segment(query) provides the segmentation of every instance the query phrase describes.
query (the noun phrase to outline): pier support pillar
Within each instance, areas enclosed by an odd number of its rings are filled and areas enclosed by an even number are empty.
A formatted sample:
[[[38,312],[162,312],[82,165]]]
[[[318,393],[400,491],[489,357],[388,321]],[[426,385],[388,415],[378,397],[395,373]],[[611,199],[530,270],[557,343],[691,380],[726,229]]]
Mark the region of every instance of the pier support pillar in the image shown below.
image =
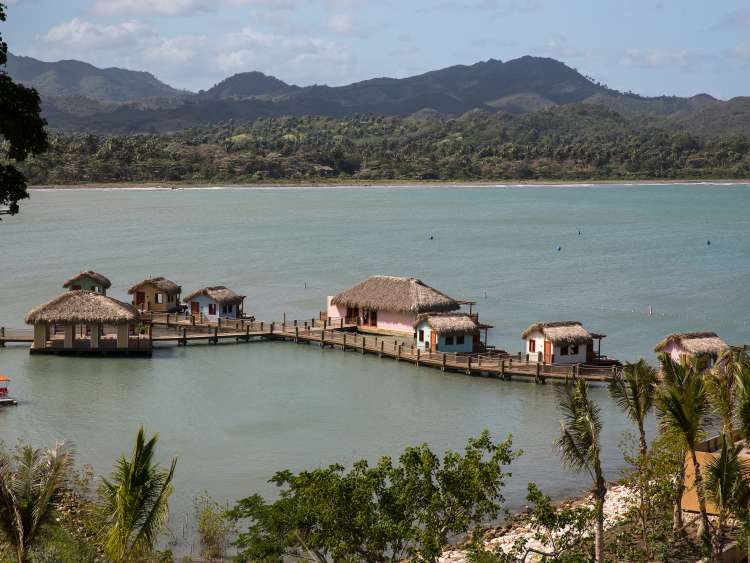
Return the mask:
[[[443,352],[442,354],[441,367],[441,371],[446,371],[446,353]]]

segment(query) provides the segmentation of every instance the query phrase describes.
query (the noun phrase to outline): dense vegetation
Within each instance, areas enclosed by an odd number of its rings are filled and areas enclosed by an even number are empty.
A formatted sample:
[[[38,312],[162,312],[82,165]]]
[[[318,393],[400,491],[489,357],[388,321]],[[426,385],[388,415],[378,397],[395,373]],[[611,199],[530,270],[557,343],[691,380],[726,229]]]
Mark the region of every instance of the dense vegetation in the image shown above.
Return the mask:
[[[436,563],[453,539],[468,531],[460,556],[470,563],[504,563],[524,561],[533,553],[545,561],[719,561],[730,544],[750,553],[750,472],[744,452],[750,435],[750,358],[744,349],[730,349],[709,369],[704,360],[694,358],[677,364],[663,354],[659,371],[642,361],[624,366],[622,377],[610,382],[610,394],[638,434],[626,434],[621,446],[629,468],[618,485],[604,481],[602,420],[600,406],[589,396],[586,383],[577,379],[559,387],[561,426],[557,447],[563,465],[592,478],[589,498],[557,506],[533,483],[528,483],[528,509],[496,529],[481,528],[506,513],[502,491],[509,474],[506,467],[521,453],[511,450],[511,440],[495,443],[487,432],[468,440],[465,450],[437,456],[426,444],[406,449],[397,461],[385,456],[373,465],[362,459],[347,467],[338,464],[294,473],[284,469],[271,478],[280,490],[273,501],[254,494],[238,501],[233,509],[224,509],[204,494],[194,501],[201,561],[227,560],[230,543],[236,561],[384,562],[409,561]],[[118,459],[111,477],[92,489],[93,471],[74,472],[72,451],[64,445],[45,451],[22,445],[11,452],[0,446],[0,561],[21,563],[101,561],[124,563],[173,561],[173,553],[158,548],[157,536],[164,531],[175,461],[165,470],[154,461],[156,436],[147,441],[141,428],[131,456]],[[714,427],[720,427],[719,448],[706,463],[699,463],[696,454],[700,443]],[[683,492],[694,486],[700,515],[687,518],[681,509]],[[645,420],[655,413],[660,434],[648,441]],[[619,506],[604,509],[615,488],[619,489]],[[509,533],[510,542],[496,543]]]
[[[408,118],[364,116],[348,119],[313,117],[263,119],[243,125],[225,124],[166,135],[112,136],[52,134],[49,152],[29,160],[23,169],[33,184],[64,184],[94,182],[248,182],[290,180],[304,182],[323,180],[494,180],[511,179],[574,180],[655,178],[659,179],[750,178],[750,140],[741,136],[705,139],[685,133],[644,127],[609,110],[597,106],[577,105],[550,109],[517,117],[474,110],[456,119],[445,119],[426,111]]]

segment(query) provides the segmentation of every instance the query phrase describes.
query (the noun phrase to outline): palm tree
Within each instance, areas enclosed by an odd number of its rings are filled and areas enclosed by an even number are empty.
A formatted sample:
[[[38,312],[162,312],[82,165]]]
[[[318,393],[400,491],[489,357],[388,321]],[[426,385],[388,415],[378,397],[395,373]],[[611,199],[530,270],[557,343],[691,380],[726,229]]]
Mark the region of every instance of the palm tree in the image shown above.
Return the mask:
[[[604,561],[604,504],[607,491],[602,469],[600,455],[600,436],[602,426],[599,407],[588,398],[586,382],[578,379],[575,383],[567,384],[562,388],[559,404],[564,416],[561,422],[561,436],[557,443],[563,464],[576,471],[585,471],[590,475],[593,484],[592,491],[596,504],[595,551],[595,561],[600,562]]]
[[[731,359],[731,354],[727,352],[706,375],[707,389],[714,412],[719,416],[722,422],[722,433],[733,443],[736,396],[737,381],[735,375],[734,363]]]
[[[703,434],[703,427],[709,407],[705,383],[701,374],[691,365],[683,363],[680,370],[675,370],[677,378],[670,381],[666,379],[661,386],[657,395],[658,416],[663,429],[680,438],[686,450],[690,452],[694,473],[694,480],[701,518],[703,540],[710,547],[710,530],[706,506],[701,470],[696,454],[696,447]]]
[[[157,433],[146,443],[143,427],[140,427],[130,460],[123,456],[117,461],[111,480],[104,479],[99,489],[102,504],[100,508],[105,524],[103,530],[103,548],[110,559],[115,563],[123,563],[136,560],[153,549],[156,539],[166,522],[168,514],[168,499],[172,491],[171,483],[177,460],[173,459],[169,470],[165,471],[152,460],[158,439]]]
[[[728,368],[730,372],[734,375],[736,390],[736,403],[737,417],[740,431],[743,435],[746,442],[750,446],[750,359],[745,351],[734,353],[729,361]]]
[[[73,454],[65,444],[61,443],[51,450],[35,449],[29,446],[21,446],[12,454],[5,451],[0,452],[0,533],[13,550],[18,563],[25,563],[28,559],[29,552],[41,528],[52,519],[54,508],[68,482],[73,461]]]
[[[714,548],[717,559],[719,557],[723,549],[726,538],[726,519],[732,515],[739,516],[740,521],[747,510],[747,505],[750,498],[750,489],[747,482],[747,469],[746,464],[739,456],[742,446],[736,445],[722,434],[720,452],[718,457],[713,460],[706,469],[706,490],[707,496],[714,504],[718,511],[718,521],[714,541]]]
[[[640,508],[642,539],[646,545],[647,527],[647,504],[645,496],[645,469],[647,453],[647,445],[645,427],[645,420],[654,405],[656,392],[657,372],[643,358],[637,362],[628,364],[624,367],[622,377],[612,380],[609,389],[610,395],[627,417],[637,425],[639,433],[639,458],[638,462],[639,480]]]

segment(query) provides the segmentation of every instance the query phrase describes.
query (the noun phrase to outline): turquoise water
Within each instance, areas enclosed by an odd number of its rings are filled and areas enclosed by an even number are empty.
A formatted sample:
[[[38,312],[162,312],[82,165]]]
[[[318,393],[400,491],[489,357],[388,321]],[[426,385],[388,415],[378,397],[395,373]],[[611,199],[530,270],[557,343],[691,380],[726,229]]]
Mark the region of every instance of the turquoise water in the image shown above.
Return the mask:
[[[245,307],[261,319],[314,317],[327,297],[372,274],[415,275],[453,296],[477,300],[481,318],[495,326],[489,341],[512,352],[520,349],[520,332],[535,320],[582,320],[590,330],[606,333],[602,351],[620,359],[653,358],[653,344],[669,332],[688,330],[715,330],[730,343],[747,342],[750,296],[746,290],[750,272],[750,186],[657,186],[233,189],[35,191],[20,215],[0,221],[0,325],[20,327],[28,309],[57,295],[64,280],[83,269],[96,269],[112,279],[112,295],[124,299],[129,285],[147,276],[166,275],[187,290],[221,282],[248,296]],[[584,488],[585,481],[560,469],[553,445],[559,427],[554,386],[468,378],[359,355],[279,343],[161,349],[149,360],[89,359],[30,357],[25,348],[0,349],[0,372],[11,376],[20,407],[0,411],[0,439],[13,443],[19,436],[43,445],[65,438],[74,441],[80,460],[106,473],[115,457],[127,450],[140,423],[162,434],[161,456],[179,456],[172,524],[177,533],[195,495],[206,490],[223,503],[257,491],[272,492],[267,482],[275,471],[398,453],[405,445],[427,441],[437,450],[461,448],[468,436],[488,427],[498,439],[512,432],[515,444],[525,451],[506,490],[511,507],[522,503],[527,480],[536,480],[553,496]],[[592,391],[604,410],[607,435],[606,464],[614,478],[619,467],[618,437],[627,426],[602,388]]]

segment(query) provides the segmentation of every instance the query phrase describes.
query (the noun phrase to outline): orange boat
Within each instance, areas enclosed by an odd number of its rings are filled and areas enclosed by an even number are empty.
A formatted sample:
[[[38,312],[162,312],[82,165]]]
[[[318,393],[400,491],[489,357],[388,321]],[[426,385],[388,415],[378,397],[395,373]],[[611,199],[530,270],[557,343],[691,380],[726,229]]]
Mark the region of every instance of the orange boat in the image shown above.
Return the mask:
[[[0,406],[13,406],[17,404],[16,400],[8,396],[8,390],[7,383],[11,380],[6,376],[0,374]]]

